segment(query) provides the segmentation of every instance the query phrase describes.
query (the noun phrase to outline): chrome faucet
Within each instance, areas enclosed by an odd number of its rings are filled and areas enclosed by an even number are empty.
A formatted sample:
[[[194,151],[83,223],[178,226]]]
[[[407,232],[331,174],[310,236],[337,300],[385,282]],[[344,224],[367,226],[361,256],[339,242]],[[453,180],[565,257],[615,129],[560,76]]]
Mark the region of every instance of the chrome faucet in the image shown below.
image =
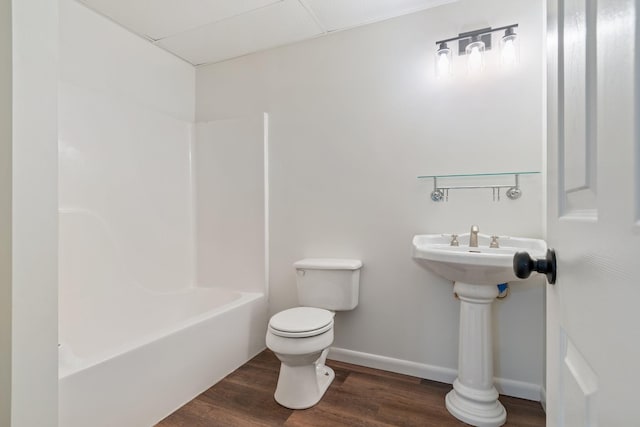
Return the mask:
[[[469,241],[469,247],[478,247],[478,239],[479,227],[476,225],[472,225],[470,232]]]

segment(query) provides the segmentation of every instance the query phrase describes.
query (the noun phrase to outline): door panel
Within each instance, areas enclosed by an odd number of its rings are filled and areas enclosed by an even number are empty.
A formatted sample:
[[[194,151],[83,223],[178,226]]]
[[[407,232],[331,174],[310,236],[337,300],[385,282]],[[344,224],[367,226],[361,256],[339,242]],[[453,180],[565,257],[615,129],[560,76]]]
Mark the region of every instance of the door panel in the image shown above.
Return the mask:
[[[563,425],[570,426],[597,426],[597,421],[596,401],[598,389],[598,378],[585,359],[563,331],[561,331],[562,340],[561,344],[563,359],[560,381],[562,416]]]
[[[584,0],[565,0],[559,10],[559,18],[562,28],[560,43],[560,53],[562,57],[562,68],[559,72],[560,100],[563,110],[560,133],[559,148],[562,159],[562,177],[559,183],[562,189],[561,209],[563,215],[579,214],[596,218],[596,173],[597,167],[596,132],[596,101],[597,97],[596,86],[596,29],[595,8],[592,2]]]

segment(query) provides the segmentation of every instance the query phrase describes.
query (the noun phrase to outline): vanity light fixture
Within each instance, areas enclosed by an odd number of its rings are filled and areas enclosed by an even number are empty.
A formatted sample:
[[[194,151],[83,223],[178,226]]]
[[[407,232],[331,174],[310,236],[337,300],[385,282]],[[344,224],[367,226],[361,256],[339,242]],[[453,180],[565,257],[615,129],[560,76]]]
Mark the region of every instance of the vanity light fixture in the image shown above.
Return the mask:
[[[518,26],[518,23],[496,28],[489,27],[459,34],[457,37],[436,41],[437,48],[436,55],[436,76],[441,77],[452,74],[452,50],[448,47],[448,43],[458,41],[458,55],[467,55],[467,69],[470,74],[475,74],[481,72],[484,68],[485,56],[485,51],[491,50],[492,44],[492,33],[500,31],[506,31],[500,42],[500,62],[503,67],[508,68],[515,66],[519,61],[519,43],[518,36],[515,30]]]

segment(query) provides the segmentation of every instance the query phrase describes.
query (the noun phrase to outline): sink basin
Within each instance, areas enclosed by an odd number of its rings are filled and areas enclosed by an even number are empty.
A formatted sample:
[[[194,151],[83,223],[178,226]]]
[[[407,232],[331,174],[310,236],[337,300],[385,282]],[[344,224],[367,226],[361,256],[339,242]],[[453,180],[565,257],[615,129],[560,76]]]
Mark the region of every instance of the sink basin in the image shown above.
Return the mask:
[[[490,236],[478,233],[478,247],[469,248],[469,232],[458,236],[459,246],[450,246],[451,236],[446,234],[416,235],[413,239],[413,256],[433,272],[449,280],[479,285],[492,285],[519,280],[513,270],[513,255],[519,251],[527,251],[533,258],[544,257],[547,247],[545,240],[503,236],[499,238],[499,248],[489,248]]]

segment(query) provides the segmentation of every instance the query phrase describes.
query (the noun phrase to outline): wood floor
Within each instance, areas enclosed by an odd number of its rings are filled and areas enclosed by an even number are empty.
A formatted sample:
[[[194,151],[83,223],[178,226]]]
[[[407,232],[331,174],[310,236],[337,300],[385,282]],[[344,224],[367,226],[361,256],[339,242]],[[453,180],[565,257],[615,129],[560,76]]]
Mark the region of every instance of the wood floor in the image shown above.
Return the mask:
[[[294,411],[278,405],[273,397],[278,375],[279,362],[272,352],[265,350],[230,375],[160,422],[156,427],[264,426],[443,426],[465,426],[446,411],[444,404],[445,394],[451,389],[451,385],[329,360],[326,363],[334,369],[336,377],[320,403],[310,409]],[[507,411],[507,426],[545,426],[545,415],[539,403],[505,396],[499,397]]]

